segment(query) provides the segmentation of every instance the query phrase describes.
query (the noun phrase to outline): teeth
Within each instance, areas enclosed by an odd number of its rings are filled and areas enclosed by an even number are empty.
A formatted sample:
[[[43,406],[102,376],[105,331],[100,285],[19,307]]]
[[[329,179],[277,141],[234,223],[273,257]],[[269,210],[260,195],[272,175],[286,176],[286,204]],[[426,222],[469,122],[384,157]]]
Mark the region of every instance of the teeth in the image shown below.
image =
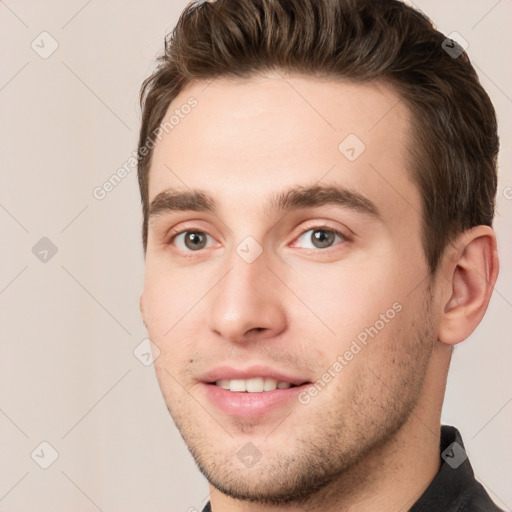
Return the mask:
[[[256,393],[266,391],[272,391],[278,389],[286,389],[292,387],[292,384],[288,382],[280,381],[270,378],[265,378],[257,377],[249,379],[218,380],[215,384],[219,387],[229,390],[233,392],[243,392]]]
[[[266,378],[264,381],[264,384],[263,391],[272,391],[276,389],[278,384],[276,380],[270,378]]]
[[[235,379],[230,381],[230,390],[236,392],[242,392],[246,391],[246,383],[244,380],[240,379]]]
[[[253,379],[248,379],[245,383],[246,391],[249,392],[263,392],[264,388],[264,379],[262,378],[251,378]]]
[[[228,380],[218,380],[217,382],[216,380],[216,385],[225,389],[230,389],[230,381]]]

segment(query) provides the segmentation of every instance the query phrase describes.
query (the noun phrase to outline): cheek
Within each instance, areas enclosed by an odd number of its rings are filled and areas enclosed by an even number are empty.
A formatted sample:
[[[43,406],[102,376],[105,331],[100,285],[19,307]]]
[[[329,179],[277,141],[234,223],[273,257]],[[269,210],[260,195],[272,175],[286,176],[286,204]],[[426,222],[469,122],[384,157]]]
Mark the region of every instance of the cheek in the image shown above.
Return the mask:
[[[313,321],[317,323],[321,333],[326,334],[326,341],[333,340],[333,349],[340,350],[360,333],[380,319],[380,315],[386,313],[400,296],[397,278],[394,274],[395,270],[387,268],[381,261],[379,265],[367,265],[358,267],[341,265],[330,268],[325,267],[315,272],[300,272],[301,277],[294,284],[294,290],[301,300],[314,314],[308,315],[310,326]],[[301,303],[296,306],[303,309],[297,311],[299,325],[304,322],[304,307]]]
[[[190,354],[195,353],[189,341],[193,336],[188,335],[178,334],[177,330],[173,330],[166,336],[162,336],[152,335],[151,339],[159,349],[159,356],[154,362],[154,366],[157,379],[163,395],[168,405],[179,406],[183,400],[187,400],[191,397],[185,389],[189,390],[191,383],[191,377],[188,369],[190,365]]]
[[[392,410],[401,404],[394,404],[396,397],[403,397],[404,405],[416,396],[423,378],[430,353],[430,347],[432,343],[432,333],[425,322],[413,308],[394,307],[384,311],[383,316],[379,313],[366,321],[361,321],[362,328],[353,329],[352,332],[345,331],[345,336],[329,346],[330,354],[326,360],[328,365],[323,369],[325,373],[330,367],[335,376],[331,394],[325,393],[324,398],[327,405],[332,395],[338,396],[340,410],[358,410],[363,416],[372,417],[376,411],[388,407]],[[337,362],[338,366],[332,366]]]
[[[190,314],[195,311],[194,305],[198,301],[194,294],[188,293],[186,287],[177,284],[175,280],[159,279],[154,281],[146,280],[143,298],[147,329],[150,338],[160,352],[154,363],[160,385],[165,382],[170,391],[174,386],[175,382],[172,377],[182,379],[183,369],[187,367],[189,363],[187,356],[193,352],[193,342],[198,339],[198,334],[192,331],[198,323],[187,321]]]
[[[147,265],[147,269],[144,283],[143,298],[143,304],[144,312],[148,329],[157,333],[159,338],[164,334],[168,333],[191,308],[197,300],[197,296],[199,291],[192,286],[187,285],[187,279],[183,279],[179,272],[172,273],[167,269],[164,268],[160,270],[156,267],[151,268]]]
[[[189,393],[184,390],[182,382],[182,376],[178,374],[177,368],[171,366],[177,364],[163,354],[155,363],[155,371],[157,379],[161,392],[169,411],[176,422],[182,423],[182,417],[191,416],[189,409],[195,403],[190,398]]]

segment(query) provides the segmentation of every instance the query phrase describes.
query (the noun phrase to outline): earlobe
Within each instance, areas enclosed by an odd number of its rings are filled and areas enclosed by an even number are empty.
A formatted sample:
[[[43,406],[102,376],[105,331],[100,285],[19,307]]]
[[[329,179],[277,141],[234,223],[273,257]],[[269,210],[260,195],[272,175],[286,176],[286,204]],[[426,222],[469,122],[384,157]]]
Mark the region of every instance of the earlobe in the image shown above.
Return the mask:
[[[444,275],[448,278],[450,295],[443,306],[439,328],[439,341],[451,345],[457,344],[467,338],[477,327],[484,315],[489,303],[498,273],[499,263],[497,253],[495,232],[489,226],[478,226],[463,233],[454,244],[454,248],[444,259]]]

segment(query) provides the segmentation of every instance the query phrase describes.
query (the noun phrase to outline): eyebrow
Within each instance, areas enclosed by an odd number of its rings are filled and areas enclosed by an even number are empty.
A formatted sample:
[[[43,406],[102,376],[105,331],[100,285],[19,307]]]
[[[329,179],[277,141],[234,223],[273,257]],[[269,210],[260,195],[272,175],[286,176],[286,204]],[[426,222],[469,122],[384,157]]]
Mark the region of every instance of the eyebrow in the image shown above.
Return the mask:
[[[380,218],[379,212],[375,204],[367,198],[357,192],[343,187],[331,185],[316,185],[307,187],[299,186],[277,193],[271,197],[264,206],[264,214],[270,217],[275,214],[299,209],[331,205],[343,207],[376,218]],[[148,218],[152,218],[168,212],[187,211],[207,212],[218,215],[218,206],[213,197],[203,190],[195,190],[183,191],[168,189],[158,194],[150,204]]]

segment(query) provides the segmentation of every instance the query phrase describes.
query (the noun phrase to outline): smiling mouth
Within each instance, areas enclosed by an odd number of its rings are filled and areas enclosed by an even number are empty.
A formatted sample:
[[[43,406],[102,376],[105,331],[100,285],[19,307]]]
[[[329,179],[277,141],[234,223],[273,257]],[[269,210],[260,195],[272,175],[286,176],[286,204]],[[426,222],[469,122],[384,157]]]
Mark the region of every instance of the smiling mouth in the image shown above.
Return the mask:
[[[290,407],[299,402],[294,400],[306,386],[311,386],[311,382],[276,372],[262,370],[241,372],[232,369],[228,371],[217,371],[203,380],[203,389],[209,401],[229,417],[233,417],[251,419],[262,418],[273,411],[277,412],[281,407]],[[225,378],[227,377],[247,377],[245,378]]]

